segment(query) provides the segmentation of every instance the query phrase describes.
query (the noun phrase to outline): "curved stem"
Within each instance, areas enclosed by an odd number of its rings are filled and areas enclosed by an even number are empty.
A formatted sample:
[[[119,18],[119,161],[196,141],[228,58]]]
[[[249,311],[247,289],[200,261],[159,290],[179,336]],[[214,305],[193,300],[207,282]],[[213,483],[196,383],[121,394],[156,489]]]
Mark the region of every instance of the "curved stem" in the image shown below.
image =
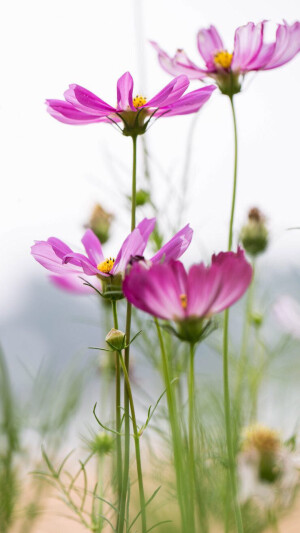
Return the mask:
[[[118,498],[119,508],[122,491],[122,461],[121,432],[121,389],[120,368],[120,364],[118,352],[115,352],[115,366],[116,370],[115,379],[115,407],[116,429],[117,433],[116,438],[117,460],[117,478]],[[114,328],[118,329],[117,302],[114,300],[112,300],[112,307],[114,322]]]
[[[175,400],[172,389],[168,362],[162,335],[158,320],[155,318],[155,322],[161,351],[164,380],[166,389],[166,394],[169,414],[173,445],[174,461],[176,476],[176,481],[178,498],[181,515],[182,527],[183,528],[187,527],[189,519],[189,513],[185,511],[185,496],[189,497],[188,493],[185,493],[184,486],[181,451],[180,446],[180,431],[176,411]]]
[[[124,428],[125,430],[124,455],[122,489],[118,522],[117,533],[123,533],[125,518],[126,499],[128,494],[129,472],[130,446],[130,429],[129,406],[129,401],[127,387],[124,387]],[[133,231],[135,227],[136,219],[135,215],[136,211],[136,172],[137,150],[137,137],[132,137],[133,147],[132,178],[131,212],[131,231]],[[131,320],[131,304],[127,301],[126,324],[125,336],[126,340],[125,359],[125,365],[127,373],[129,374],[130,342]]]
[[[237,497],[237,488],[236,475],[235,456],[232,437],[231,418],[229,383],[228,347],[229,315],[229,309],[226,309],[224,315],[223,353],[223,378],[224,400],[225,424],[228,459],[229,475],[232,499],[234,510],[237,529],[238,533],[244,533],[241,512]],[[228,242],[228,250],[232,250],[233,230],[233,226],[235,209],[237,178],[237,156],[238,152],[237,135],[237,127],[233,96],[231,95],[230,100],[233,118],[234,134],[234,144],[235,148],[234,155],[234,169],[233,188]]]
[[[134,405],[130,382],[128,374],[125,363],[122,356],[121,352],[119,352],[119,356],[122,368],[124,374],[125,382],[129,400],[133,428],[135,445],[136,459],[136,463],[138,480],[140,500],[141,513],[142,525],[142,532],[145,533],[147,532],[146,522],[145,499],[143,482],[141,462],[141,458],[139,440],[140,435],[138,430]]]

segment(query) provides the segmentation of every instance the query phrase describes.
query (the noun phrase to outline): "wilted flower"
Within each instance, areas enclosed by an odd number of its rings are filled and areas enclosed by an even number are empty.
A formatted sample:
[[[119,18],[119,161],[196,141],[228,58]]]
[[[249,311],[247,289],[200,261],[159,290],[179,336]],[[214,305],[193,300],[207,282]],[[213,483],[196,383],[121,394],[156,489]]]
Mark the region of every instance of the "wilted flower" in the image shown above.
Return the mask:
[[[100,204],[96,204],[93,209],[91,217],[88,223],[85,227],[90,228],[95,234],[98,238],[101,243],[104,244],[108,241],[109,237],[110,227],[114,217],[111,213],[106,212],[104,208]]]
[[[240,235],[240,239],[244,248],[248,254],[254,257],[264,252],[267,247],[268,243],[268,231],[266,225],[266,221],[265,217],[261,211],[257,208],[251,208],[248,214],[248,219],[247,223],[243,226]]]
[[[229,252],[221,253],[212,256],[212,265],[206,266],[202,263],[193,265],[187,273],[180,261],[172,261],[167,264],[156,264],[149,267],[141,263],[134,264],[127,274],[123,283],[123,291],[126,298],[136,307],[159,318],[170,321],[175,321],[178,327],[178,334],[182,339],[194,342],[200,339],[206,329],[212,315],[219,313],[234,304],[246,291],[251,281],[252,275],[252,269],[250,265],[245,259],[243,250],[238,249],[237,253]]]
[[[242,443],[242,448],[238,458],[238,469],[240,485],[240,499],[243,504],[249,501],[253,501],[257,506],[266,511],[275,510],[277,514],[281,510],[290,505],[295,494],[295,490],[300,480],[299,474],[300,458],[283,443],[278,432],[274,430],[256,423],[245,430]]]
[[[98,122],[113,123],[124,122],[123,134],[129,136],[136,136],[144,133],[152,116],[158,117],[190,114],[198,111],[209,98],[215,89],[214,85],[201,88],[184,95],[189,85],[188,76],[182,75],[175,78],[155,96],[147,101],[146,97],[138,95],[133,98],[133,79],[130,73],[126,71],[117,82],[117,103],[115,107],[108,104],[86,89],[76,84],[70,85],[68,90],[64,93],[65,101],[50,99],[46,101],[49,113],[59,121],[68,124],[88,124]]]
[[[197,39],[198,50],[205,63],[204,67],[199,67],[189,59],[183,50],[178,50],[174,57],[171,57],[154,42],[152,44],[158,53],[159,62],[163,69],[172,75],[184,74],[191,79],[197,79],[201,80],[207,77],[214,78],[222,92],[231,96],[241,90],[241,77],[250,71],[267,70],[279,67],[290,61],[300,51],[300,22],[290,25],[285,22],[278,25],[275,40],[270,43],[265,42],[265,36],[266,20],[257,24],[251,22],[236,29],[234,40],[233,52],[228,52],[219,33],[213,25],[198,32]]]
[[[115,292],[118,297],[122,297],[121,285],[123,276],[128,263],[133,259],[142,259],[149,237],[155,226],[156,218],[148,219],[144,218],[125,240],[116,257],[105,257],[100,242],[92,230],[88,229],[83,236],[82,241],[87,255],[74,252],[64,243],[55,237],[51,237],[46,241],[38,241],[31,247],[31,253],[40,264],[55,274],[51,279],[61,287],[74,292],[82,292],[88,290],[92,293],[92,288],[84,286],[81,277],[87,280],[89,276],[93,276],[93,284],[100,289],[99,281],[101,280],[103,292],[108,293]],[[149,260],[153,263],[179,258],[189,246],[193,232],[188,224],[167,243]]]

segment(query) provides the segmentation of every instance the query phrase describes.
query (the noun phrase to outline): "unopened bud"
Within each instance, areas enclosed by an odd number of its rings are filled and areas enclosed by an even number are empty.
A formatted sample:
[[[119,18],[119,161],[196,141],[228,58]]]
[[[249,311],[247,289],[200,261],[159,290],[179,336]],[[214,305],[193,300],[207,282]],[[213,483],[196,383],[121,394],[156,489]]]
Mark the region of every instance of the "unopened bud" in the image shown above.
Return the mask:
[[[120,351],[124,348],[125,342],[125,334],[121,331],[113,328],[110,331],[107,335],[105,339],[107,343],[113,350]]]
[[[267,247],[268,243],[268,232],[265,221],[265,217],[258,208],[251,208],[248,214],[248,222],[243,227],[240,234],[240,239],[244,248],[249,255],[255,256],[265,251]]]
[[[89,446],[94,453],[100,455],[105,455],[111,452],[113,448],[114,444],[114,442],[113,438],[105,433],[99,433],[94,436],[94,439],[89,441]]]
[[[106,212],[100,204],[96,204],[94,208],[89,222],[86,226],[92,229],[92,230],[96,235],[103,245],[109,239],[110,233],[110,227],[114,217],[111,213]]]
[[[136,193],[136,205],[138,206],[142,206],[149,202],[150,198],[150,193],[147,191],[143,189],[139,189]]]
[[[250,320],[253,325],[254,326],[258,328],[262,325],[263,321],[263,315],[257,312],[252,312],[250,316]]]

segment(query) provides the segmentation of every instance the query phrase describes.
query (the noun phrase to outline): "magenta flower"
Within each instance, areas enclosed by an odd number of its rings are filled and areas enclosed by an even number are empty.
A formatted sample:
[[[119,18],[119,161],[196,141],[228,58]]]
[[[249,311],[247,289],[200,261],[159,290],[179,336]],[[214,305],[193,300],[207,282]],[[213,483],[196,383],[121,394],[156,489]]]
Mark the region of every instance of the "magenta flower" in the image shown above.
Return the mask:
[[[205,63],[203,67],[199,67],[189,59],[183,50],[178,50],[174,57],[171,57],[154,42],[151,42],[158,54],[159,61],[163,69],[172,75],[184,74],[191,79],[202,79],[210,77],[216,80],[222,92],[226,94],[233,94],[240,91],[240,75],[244,76],[248,71],[267,70],[279,67],[290,61],[300,50],[300,21],[288,26],[286,22],[278,24],[275,41],[266,44],[264,37],[266,22],[264,21],[257,24],[251,22],[236,29],[234,40],[233,53],[228,52],[216,28],[212,26],[206,29],[202,29],[198,32],[197,41],[198,49]]]
[[[179,336],[185,340],[196,342],[202,335],[212,316],[224,310],[234,304],[246,291],[251,281],[252,275],[252,268],[245,258],[243,251],[239,248],[237,253],[227,252],[212,256],[212,265],[206,266],[202,263],[194,265],[186,272],[182,263],[178,261],[173,261],[163,264],[154,264],[149,267],[142,263],[134,264],[125,278],[123,284],[123,292],[126,298],[136,307],[156,317],[177,323]]]
[[[31,250],[32,255],[39,263],[54,274],[50,279],[58,286],[72,292],[92,292],[92,288],[84,285],[84,280],[88,283],[89,276],[93,277],[93,286],[100,290],[106,293],[113,291],[120,293],[122,281],[128,263],[143,259],[143,254],[150,236],[154,228],[156,220],[152,218],[143,220],[127,237],[121,247],[115,259],[111,257],[105,259],[100,241],[91,229],[86,230],[82,240],[87,255],[74,252],[64,243],[55,237],[51,237],[46,241],[36,241]],[[186,225],[149,260],[154,264],[163,261],[180,258],[190,244],[193,232],[189,225]]]
[[[189,85],[188,76],[180,75],[174,79],[156,95],[148,101],[144,96],[137,96],[133,98],[133,79],[130,73],[126,72],[117,82],[117,106],[111,106],[86,89],[76,84],[70,85],[68,90],[64,93],[65,101],[57,100],[47,100],[48,112],[55,118],[61,122],[74,125],[95,123],[96,122],[116,123],[123,121],[124,125],[123,134],[134,136],[145,133],[148,124],[153,115],[159,117],[189,114],[198,111],[209,98],[215,89],[214,85],[209,86],[184,94]]]

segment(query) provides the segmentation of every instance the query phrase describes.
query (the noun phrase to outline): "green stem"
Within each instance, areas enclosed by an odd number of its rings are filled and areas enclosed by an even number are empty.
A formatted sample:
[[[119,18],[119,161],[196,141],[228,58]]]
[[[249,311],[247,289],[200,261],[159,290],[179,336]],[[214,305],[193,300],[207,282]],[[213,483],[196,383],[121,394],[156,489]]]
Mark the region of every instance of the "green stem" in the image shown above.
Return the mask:
[[[141,458],[139,440],[140,435],[138,430],[134,405],[130,382],[128,374],[125,363],[122,356],[122,352],[119,352],[119,356],[122,368],[124,375],[126,387],[129,399],[131,415],[134,435],[135,448],[136,458],[136,463],[138,480],[140,500],[141,513],[142,525],[142,532],[146,533],[147,529],[146,524],[146,520],[145,499],[143,482],[141,462]]]
[[[191,343],[190,348],[190,363],[188,379],[188,393],[189,415],[188,419],[189,433],[189,452],[188,457],[190,476],[190,496],[192,507],[191,521],[193,530],[195,526],[194,513],[195,487],[195,474],[194,470],[195,466],[194,436],[194,397],[195,393],[194,386],[194,367],[195,345]]]
[[[117,462],[117,477],[118,499],[118,509],[120,505],[121,496],[122,492],[122,460],[121,431],[121,389],[120,368],[120,364],[118,352],[115,352],[115,365],[116,369],[115,380],[115,407],[116,429],[117,433],[116,438]],[[114,300],[112,300],[112,307],[114,322],[114,328],[118,329],[117,302]]]
[[[229,309],[226,309],[224,315],[223,357],[223,378],[224,400],[225,424],[228,459],[229,475],[232,499],[234,510],[237,529],[238,533],[244,533],[241,512],[237,497],[237,488],[236,475],[235,456],[232,437],[231,418],[229,383],[228,345],[229,317]],[[237,137],[237,127],[233,96],[231,96],[230,100],[233,118],[234,132],[234,143],[235,147],[234,158],[234,171],[233,188],[231,210],[228,243],[228,250],[232,250],[233,232],[233,227],[235,208],[237,180],[237,156],[238,152]]]
[[[132,185],[131,206],[131,231],[135,230],[136,220],[136,176],[137,154],[137,137],[132,137],[133,145],[133,152],[132,173]]]
[[[233,96],[230,99],[231,106],[233,119],[234,133],[234,171],[233,188],[232,197],[231,210],[229,230],[228,244],[228,248],[229,252],[232,248],[233,234],[233,227],[235,208],[236,199],[237,177],[238,146],[237,139],[237,126],[235,110]]]
[[[124,389],[124,429],[125,433],[124,444],[124,459],[123,468],[122,491],[121,496],[119,517],[118,522],[117,533],[123,533],[125,518],[126,500],[128,492],[129,476],[130,443],[130,428],[129,405],[129,400],[126,386]],[[136,217],[135,219],[136,207],[136,166],[137,156],[137,136],[132,137],[133,145],[132,179],[131,211],[131,231],[135,230]],[[131,304],[127,301],[126,323],[125,338],[126,338],[125,359],[125,365],[127,373],[129,374],[130,344],[131,318]]]
[[[242,411],[244,404],[244,379],[248,373],[247,369],[249,341],[251,340],[250,335],[250,328],[252,311],[253,303],[254,287],[255,279],[255,262],[254,258],[252,262],[253,274],[252,281],[248,291],[246,304],[245,317],[242,338],[240,360],[239,360],[237,380],[236,386],[235,401],[236,408],[239,425],[242,419]]]
[[[99,521],[97,528],[97,532],[101,533],[102,530],[104,525],[104,521],[102,517],[103,515],[103,483],[104,463],[104,459],[103,454],[99,454],[98,461],[98,487],[99,505],[98,509]]]
[[[172,389],[168,362],[162,335],[158,320],[155,318],[155,322],[161,351],[164,380],[169,414],[173,445],[174,461],[176,476],[176,480],[178,499],[180,508],[182,525],[182,530],[187,526],[187,522],[189,519],[189,513],[185,511],[185,498],[190,496],[184,491],[183,484],[182,453],[180,446],[180,432],[176,410],[175,401]]]

